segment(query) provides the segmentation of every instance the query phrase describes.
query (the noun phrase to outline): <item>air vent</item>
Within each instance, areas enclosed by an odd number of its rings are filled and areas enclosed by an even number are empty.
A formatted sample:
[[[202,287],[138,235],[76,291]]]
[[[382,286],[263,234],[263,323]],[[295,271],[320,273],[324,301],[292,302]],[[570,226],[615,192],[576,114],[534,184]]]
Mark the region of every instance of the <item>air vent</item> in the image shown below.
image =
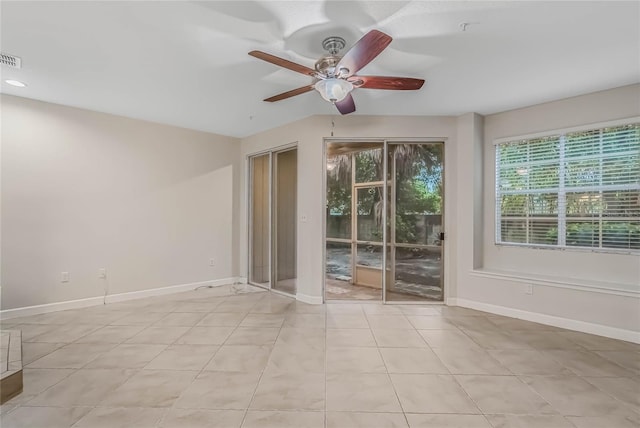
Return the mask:
[[[11,55],[3,53],[0,53],[0,64],[9,66],[10,67],[20,69],[21,67],[21,58]]]

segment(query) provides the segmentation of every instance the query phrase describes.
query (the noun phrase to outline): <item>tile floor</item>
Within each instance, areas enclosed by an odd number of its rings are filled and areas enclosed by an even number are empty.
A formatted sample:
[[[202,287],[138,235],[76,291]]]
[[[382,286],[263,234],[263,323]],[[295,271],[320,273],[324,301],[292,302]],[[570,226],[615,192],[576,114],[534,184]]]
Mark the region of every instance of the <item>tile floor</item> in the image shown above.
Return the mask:
[[[262,292],[235,295],[229,286],[61,312],[4,321],[3,328],[21,328],[24,342],[24,392],[1,407],[1,427],[273,427],[282,428],[345,427],[430,427],[623,428],[640,426],[640,346],[623,342],[454,307],[405,305],[353,304],[306,305],[278,295]]]

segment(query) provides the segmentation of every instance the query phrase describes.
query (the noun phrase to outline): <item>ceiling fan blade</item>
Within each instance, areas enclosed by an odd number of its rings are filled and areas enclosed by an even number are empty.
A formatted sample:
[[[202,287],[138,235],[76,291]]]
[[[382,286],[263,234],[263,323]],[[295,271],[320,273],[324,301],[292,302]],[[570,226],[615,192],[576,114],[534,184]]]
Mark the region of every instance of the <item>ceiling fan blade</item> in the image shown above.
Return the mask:
[[[348,94],[344,99],[340,101],[335,103],[335,105],[339,112],[343,115],[345,115],[353,112],[356,110],[355,103],[351,94]]]
[[[249,55],[273,64],[307,75],[314,76],[316,75],[316,71],[310,68],[290,61],[267,53],[259,51],[250,51]]]
[[[279,94],[268,98],[263,101],[273,102],[289,98],[298,95],[308,92],[314,89],[314,85],[308,85]]]
[[[425,81],[422,79],[398,77],[382,76],[353,76],[348,80],[359,88],[377,89],[390,90],[417,90],[421,88]],[[362,85],[357,81],[363,81]]]
[[[365,66],[377,56],[391,43],[392,39],[390,36],[377,30],[372,30],[365,35],[345,54],[336,67],[336,70],[343,68],[349,69],[345,76],[351,76],[356,73]]]

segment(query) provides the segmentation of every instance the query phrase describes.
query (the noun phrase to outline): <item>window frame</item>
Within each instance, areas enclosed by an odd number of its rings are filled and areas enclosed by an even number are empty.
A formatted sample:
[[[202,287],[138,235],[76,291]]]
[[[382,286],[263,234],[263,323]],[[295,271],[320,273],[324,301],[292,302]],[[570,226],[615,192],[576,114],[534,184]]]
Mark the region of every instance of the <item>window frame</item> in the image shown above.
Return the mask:
[[[558,213],[558,243],[554,244],[505,242],[501,241],[501,202],[498,187],[499,166],[498,161],[498,146],[507,143],[523,140],[532,140],[556,136],[563,140],[566,134],[603,129],[611,127],[640,124],[640,116],[635,116],[622,119],[594,123],[572,127],[555,129],[521,135],[497,138],[493,140],[494,186],[493,194],[494,198],[494,245],[500,247],[514,247],[534,249],[546,249],[560,251],[589,252],[640,255],[640,250],[619,248],[610,248],[567,246],[565,240],[567,213],[562,221],[560,213]],[[564,176],[555,190],[558,195],[558,199],[565,195],[567,190],[564,186]],[[562,162],[560,153],[558,163]],[[561,170],[559,175],[563,176]],[[525,192],[522,194],[531,194]]]

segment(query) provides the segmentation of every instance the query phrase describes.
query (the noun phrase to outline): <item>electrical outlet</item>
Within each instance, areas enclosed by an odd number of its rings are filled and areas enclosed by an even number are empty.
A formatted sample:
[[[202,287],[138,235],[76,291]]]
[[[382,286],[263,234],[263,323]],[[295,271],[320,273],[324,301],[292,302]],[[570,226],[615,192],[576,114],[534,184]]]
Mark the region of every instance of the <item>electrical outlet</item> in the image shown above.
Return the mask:
[[[533,293],[533,285],[531,284],[527,284],[525,290],[525,294],[530,295],[534,294]]]
[[[101,268],[99,269],[98,270],[98,278],[101,279],[106,279],[106,270],[105,268]]]
[[[69,272],[61,272],[61,282],[64,283],[69,282]]]
[[[210,258],[209,261],[209,265],[210,267],[214,267],[215,265],[215,260],[212,258]]]

